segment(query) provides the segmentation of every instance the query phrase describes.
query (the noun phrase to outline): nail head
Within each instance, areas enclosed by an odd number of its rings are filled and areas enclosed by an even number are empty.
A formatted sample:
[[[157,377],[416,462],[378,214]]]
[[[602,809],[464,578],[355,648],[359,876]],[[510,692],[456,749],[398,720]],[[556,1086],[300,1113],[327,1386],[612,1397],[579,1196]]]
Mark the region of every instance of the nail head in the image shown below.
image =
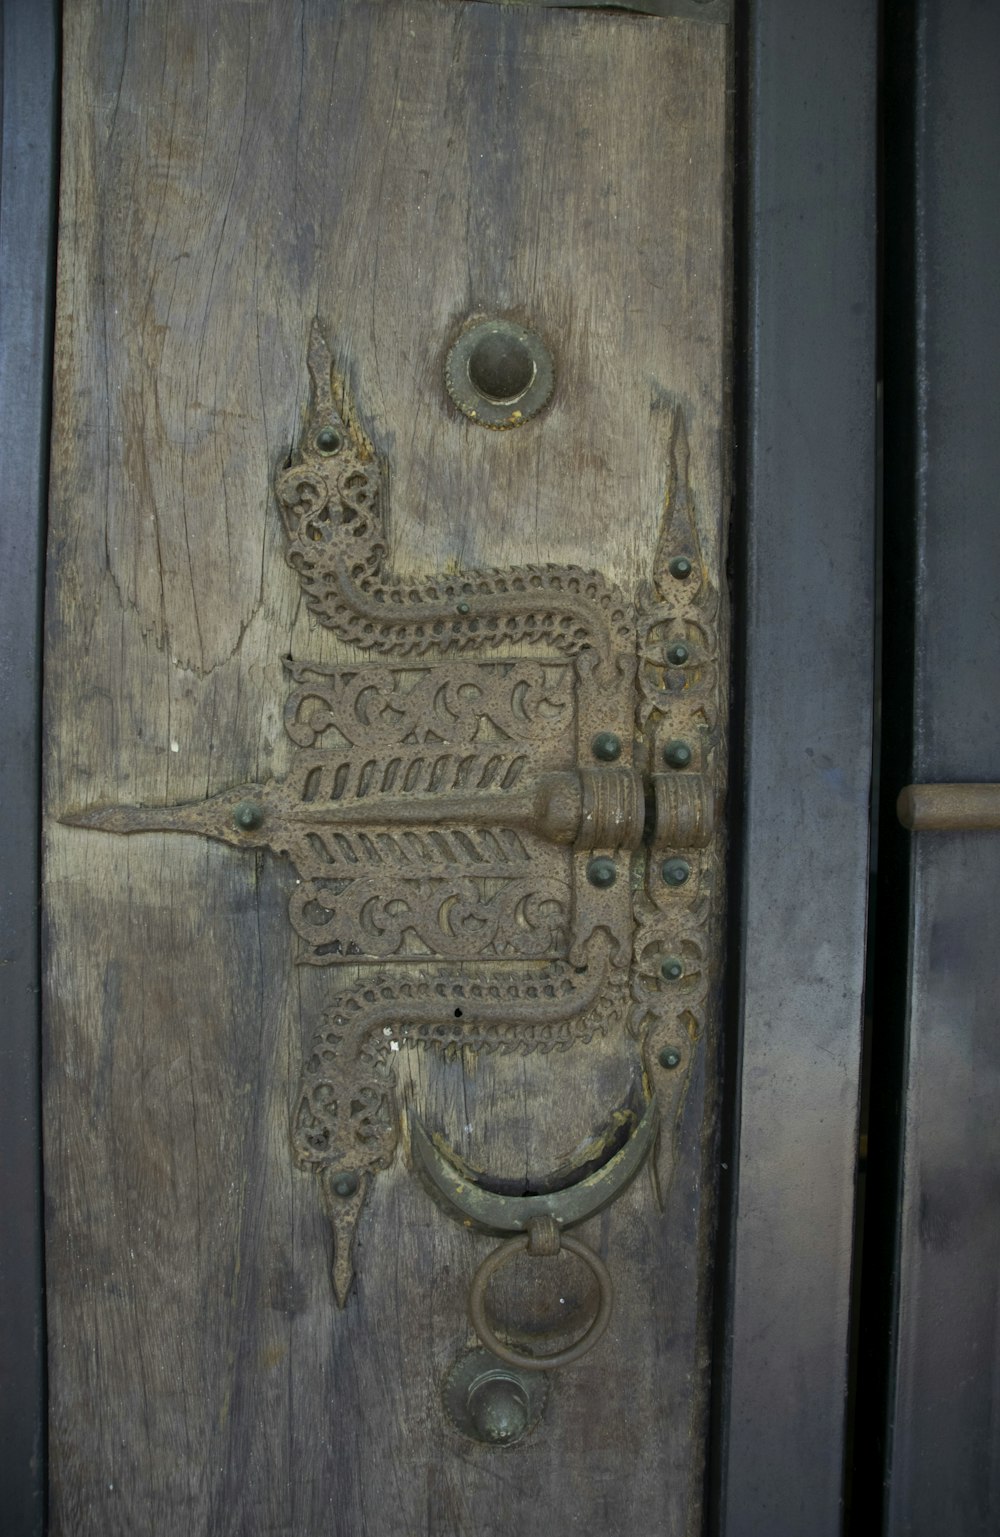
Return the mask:
[[[617,870],[614,862],[611,858],[604,856],[599,856],[592,859],[587,863],[587,880],[598,889],[606,889],[614,885],[617,878]]]
[[[616,761],[621,756],[622,744],[620,739],[615,733],[608,731],[602,731],[595,736],[592,743],[592,750],[594,757],[601,761],[610,762]]]
[[[262,825],[264,818],[263,808],[259,804],[249,801],[242,801],[234,808],[233,821],[238,830],[247,832],[256,830]]]
[[[692,760],[692,750],[688,743],[678,739],[668,742],[663,749],[663,757],[668,766],[678,769],[688,768]]]

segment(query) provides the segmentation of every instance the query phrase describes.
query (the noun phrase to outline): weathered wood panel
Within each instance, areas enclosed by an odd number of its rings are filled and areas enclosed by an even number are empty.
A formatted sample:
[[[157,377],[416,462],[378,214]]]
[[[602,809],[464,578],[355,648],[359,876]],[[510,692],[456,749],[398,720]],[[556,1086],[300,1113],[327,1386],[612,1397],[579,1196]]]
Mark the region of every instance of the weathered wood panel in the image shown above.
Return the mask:
[[[400,571],[552,560],[595,564],[631,588],[648,574],[666,482],[672,405],[684,406],[704,550],[717,563],[725,486],[727,36],[722,28],[648,18],[439,3],[88,5],[66,6],[64,143],[48,628],[46,1133],[54,1532],[433,1534],[697,1529],[703,1468],[709,1238],[713,1219],[713,1031],[704,1033],[679,1139],[680,1164],[662,1217],[643,1181],[586,1232],[612,1263],[619,1300],[606,1342],[556,1382],[541,1430],[504,1453],[475,1447],[446,1426],[437,1403],[442,1374],[467,1339],[465,1288],[487,1245],[444,1220],[399,1162],[373,1195],[359,1235],[359,1282],[343,1314],[329,1294],[327,1235],[313,1181],[292,1167],[287,1120],[302,1053],[332,985],[328,974],[295,967],[286,911],[288,869],[175,835],[124,840],[59,826],[59,815],[92,803],[191,800],[284,770],[282,655],[335,659],[335,640],[310,624],[287,566],[270,482],[301,421],[308,323],[319,313],[392,479],[391,560]],[[559,1057],[444,1061],[410,1052],[401,1064],[402,1097],[474,1161],[503,1173],[553,1168],[621,1102],[636,1068],[621,1040]],[[507,313],[543,332],[557,357],[558,391],[543,417],[516,432],[491,434],[459,418],[441,386],[444,352],[468,313]]]

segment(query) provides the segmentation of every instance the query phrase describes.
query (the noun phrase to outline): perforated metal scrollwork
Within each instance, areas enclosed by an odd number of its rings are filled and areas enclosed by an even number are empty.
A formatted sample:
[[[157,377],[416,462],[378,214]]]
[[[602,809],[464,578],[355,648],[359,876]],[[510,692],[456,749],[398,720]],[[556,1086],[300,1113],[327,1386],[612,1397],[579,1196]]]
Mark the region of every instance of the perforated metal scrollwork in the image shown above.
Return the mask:
[[[692,1052],[710,1003],[720,911],[720,836],[715,824],[724,760],[719,594],[701,555],[691,493],[684,417],[675,409],[661,531],[648,581],[630,598],[599,573],[570,566],[530,566],[412,576],[389,570],[379,475],[372,448],[335,397],[332,358],[317,324],[308,347],[312,395],[300,441],[275,481],[291,564],[314,618],[359,651],[352,666],[289,661],[284,723],[295,752],[287,778],[236,787],[208,802],[169,807],[105,807],[72,814],[65,821],[110,832],[177,831],[287,857],[297,873],[289,914],[302,964],[363,967],[363,982],[331,998],[303,1068],[292,1116],[292,1143],[299,1166],[319,1174],[334,1235],[333,1283],[342,1306],[351,1287],[353,1234],[372,1180],[396,1155],[399,1125],[391,1070],[395,1052],[412,1047],[558,1053],[612,1031],[634,1042],[667,1124],[654,1161],[660,1185],[670,1176],[672,1139]],[[617,744],[606,763],[592,745],[608,730]]]

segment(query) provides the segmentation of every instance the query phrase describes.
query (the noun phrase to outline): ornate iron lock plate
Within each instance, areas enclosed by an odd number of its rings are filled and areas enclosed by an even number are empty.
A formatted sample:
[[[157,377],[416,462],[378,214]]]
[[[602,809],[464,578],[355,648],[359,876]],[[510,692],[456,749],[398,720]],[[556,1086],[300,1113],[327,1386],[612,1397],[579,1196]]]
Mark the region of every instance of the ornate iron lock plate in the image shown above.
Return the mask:
[[[372,1180],[396,1155],[399,1134],[392,1073],[395,1052],[415,1046],[547,1053],[584,1045],[599,1033],[616,1032],[642,1057],[647,1095],[656,1098],[664,1127],[653,1163],[659,1191],[670,1176],[673,1137],[694,1044],[709,1008],[722,901],[717,807],[722,791],[724,740],[719,594],[702,558],[694,515],[684,414],[675,409],[661,531],[648,581],[631,597],[594,571],[554,564],[409,576],[388,569],[380,467],[348,408],[334,402],[332,358],[317,324],[308,347],[312,394],[300,442],[274,484],[287,536],[287,557],[315,620],[358,649],[364,660],[338,667],[289,660],[285,724],[296,754],[286,779],[239,786],[206,802],[167,807],[107,806],[64,817],[74,825],[127,834],[153,830],[198,833],[238,848],[286,855],[298,873],[289,911],[304,965],[361,967],[362,979],[331,1000],[303,1069],[292,1117],[292,1143],[300,1167],[318,1172],[334,1236],[333,1285],[342,1306],[351,1287],[353,1235]]]

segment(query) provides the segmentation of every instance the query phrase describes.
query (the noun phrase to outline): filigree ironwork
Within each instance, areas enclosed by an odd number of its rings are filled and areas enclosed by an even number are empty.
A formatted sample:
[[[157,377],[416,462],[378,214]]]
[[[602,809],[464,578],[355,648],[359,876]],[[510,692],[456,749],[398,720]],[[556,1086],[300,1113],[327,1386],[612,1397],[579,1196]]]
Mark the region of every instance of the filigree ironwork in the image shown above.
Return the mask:
[[[531,566],[402,577],[388,569],[381,479],[373,450],[346,407],[335,404],[332,358],[317,324],[308,347],[312,393],[300,442],[275,479],[291,564],[316,620],[364,655],[351,666],[289,660],[284,721],[295,754],[287,777],[238,787],[202,803],[168,807],[104,807],[65,817],[74,824],[114,832],[179,831],[286,856],[298,872],[289,912],[303,964],[381,967],[331,1001],[305,1064],[292,1118],[292,1143],[299,1166],[319,1173],[334,1236],[333,1284],[341,1306],[351,1285],[353,1236],[372,1178],[395,1157],[399,1127],[391,1068],[394,1052],[413,1046],[510,1052],[559,1051],[612,1030],[635,1040],[669,1126],[677,1122],[695,1042],[709,1006],[720,909],[720,844],[715,815],[724,759],[720,599],[700,549],[690,488],[684,413],[674,413],[668,488],[651,580],[631,600],[601,574],[572,566]],[[661,1190],[672,1165],[673,1134],[660,1137],[656,1165]],[[688,751],[681,766],[664,772],[664,748],[681,741]],[[610,732],[617,741],[615,762],[601,762],[593,743]],[[669,885],[662,872],[670,861],[683,877]]]

